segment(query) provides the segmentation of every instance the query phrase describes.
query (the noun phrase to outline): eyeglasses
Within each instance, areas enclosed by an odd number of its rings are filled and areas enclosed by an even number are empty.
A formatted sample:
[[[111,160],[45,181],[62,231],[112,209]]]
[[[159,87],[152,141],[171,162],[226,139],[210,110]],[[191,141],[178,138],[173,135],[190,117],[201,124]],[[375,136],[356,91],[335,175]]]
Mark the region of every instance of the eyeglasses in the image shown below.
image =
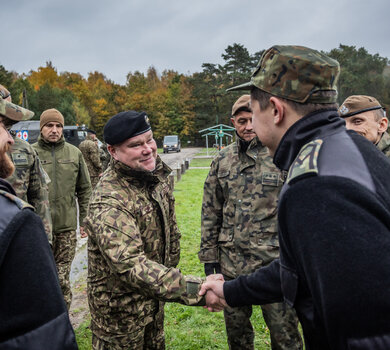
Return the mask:
[[[1,89],[0,90],[0,94],[1,96],[4,100],[11,96],[11,93],[7,91],[7,92]]]

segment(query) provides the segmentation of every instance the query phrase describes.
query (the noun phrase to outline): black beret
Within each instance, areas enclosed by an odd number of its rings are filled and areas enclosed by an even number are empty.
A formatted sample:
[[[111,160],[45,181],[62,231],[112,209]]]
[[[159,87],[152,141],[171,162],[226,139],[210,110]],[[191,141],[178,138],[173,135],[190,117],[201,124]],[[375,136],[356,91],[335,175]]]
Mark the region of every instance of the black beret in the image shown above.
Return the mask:
[[[120,143],[124,141],[129,138],[139,135],[151,130],[149,120],[145,112],[128,111],[124,111],[117,114],[108,120],[104,127],[103,134],[104,140],[107,144],[111,145],[115,145]]]

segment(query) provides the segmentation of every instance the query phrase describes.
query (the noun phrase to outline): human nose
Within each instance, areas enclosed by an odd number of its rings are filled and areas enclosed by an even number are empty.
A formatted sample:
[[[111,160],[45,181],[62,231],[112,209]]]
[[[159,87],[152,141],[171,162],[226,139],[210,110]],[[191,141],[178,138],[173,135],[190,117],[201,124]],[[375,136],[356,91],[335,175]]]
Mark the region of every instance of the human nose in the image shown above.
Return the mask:
[[[245,127],[246,130],[251,131],[253,129],[252,120],[248,120]]]

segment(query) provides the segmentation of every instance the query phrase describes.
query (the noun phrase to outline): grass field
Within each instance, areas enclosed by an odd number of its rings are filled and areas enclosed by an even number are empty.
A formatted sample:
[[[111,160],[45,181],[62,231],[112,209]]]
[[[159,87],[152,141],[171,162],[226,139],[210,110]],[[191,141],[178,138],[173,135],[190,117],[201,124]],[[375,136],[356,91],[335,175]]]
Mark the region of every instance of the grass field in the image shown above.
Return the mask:
[[[212,158],[192,158],[190,162],[190,167],[209,167],[212,161]]]
[[[222,313],[211,313],[200,307],[190,307],[168,302],[165,307],[165,318],[166,348],[178,350],[223,349],[227,349],[226,335]],[[200,221],[203,184],[208,173],[208,169],[191,169],[184,174],[181,180],[175,185],[176,213],[179,227],[182,234],[181,245],[181,258],[179,266],[183,274],[190,274],[204,277],[203,266],[199,261],[197,255],[200,242]],[[259,306],[255,307],[253,312],[252,321],[256,334],[255,349],[270,349],[269,332],[264,323]],[[87,321],[76,330],[77,338],[80,350],[90,350],[90,332]]]

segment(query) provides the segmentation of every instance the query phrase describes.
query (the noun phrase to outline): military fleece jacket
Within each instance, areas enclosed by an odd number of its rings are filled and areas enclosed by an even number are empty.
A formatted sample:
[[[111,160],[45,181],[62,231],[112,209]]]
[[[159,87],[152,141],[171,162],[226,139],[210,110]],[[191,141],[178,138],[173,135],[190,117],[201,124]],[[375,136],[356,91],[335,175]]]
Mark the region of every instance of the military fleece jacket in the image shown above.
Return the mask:
[[[59,350],[74,350],[78,349],[66,306],[64,302],[57,275],[57,271],[52,253],[40,218],[33,212],[32,207],[15,196],[14,189],[4,180],[0,178],[0,321],[0,350],[19,349],[40,350],[44,349]]]
[[[77,210],[76,197],[79,207],[79,222],[82,223],[86,215],[89,198],[91,194],[91,185],[87,168],[81,152],[78,148],[64,141],[63,135],[57,143],[51,143],[47,142],[40,136],[37,143],[33,144],[34,149],[36,150],[43,167],[51,180],[49,184],[49,198],[53,229],[54,233],[76,230],[77,226]]]
[[[337,114],[337,110],[327,110],[307,115],[290,127],[282,139],[275,154],[274,161],[279,168],[290,171],[280,197],[278,214],[279,228],[280,259],[248,276],[242,276],[223,285],[227,303],[232,306],[270,303],[284,300],[295,308],[303,328],[306,349],[390,349],[390,185],[388,179],[390,164],[387,158],[370,142],[353,131],[346,131],[345,123]]]
[[[273,163],[268,150],[258,139],[254,138],[250,144],[244,147],[243,141],[239,139],[221,151],[213,161],[207,178],[205,182],[202,209],[201,241],[199,258],[202,263],[219,263],[223,274],[232,278],[255,271],[259,267],[266,265],[279,256],[279,246],[277,232],[277,199],[283,183],[280,172]]]
[[[179,263],[180,253],[180,234],[177,226],[174,208],[174,198],[166,177],[172,171],[158,158],[155,172],[135,171],[122,163],[113,159],[95,189],[91,198],[88,214],[85,220],[85,228],[88,233],[88,292],[93,331],[99,338],[109,341],[109,337],[124,335],[138,331],[151,322],[158,309],[158,301],[175,301],[187,304],[197,304],[202,298],[197,294],[202,279],[183,275],[174,267]]]

